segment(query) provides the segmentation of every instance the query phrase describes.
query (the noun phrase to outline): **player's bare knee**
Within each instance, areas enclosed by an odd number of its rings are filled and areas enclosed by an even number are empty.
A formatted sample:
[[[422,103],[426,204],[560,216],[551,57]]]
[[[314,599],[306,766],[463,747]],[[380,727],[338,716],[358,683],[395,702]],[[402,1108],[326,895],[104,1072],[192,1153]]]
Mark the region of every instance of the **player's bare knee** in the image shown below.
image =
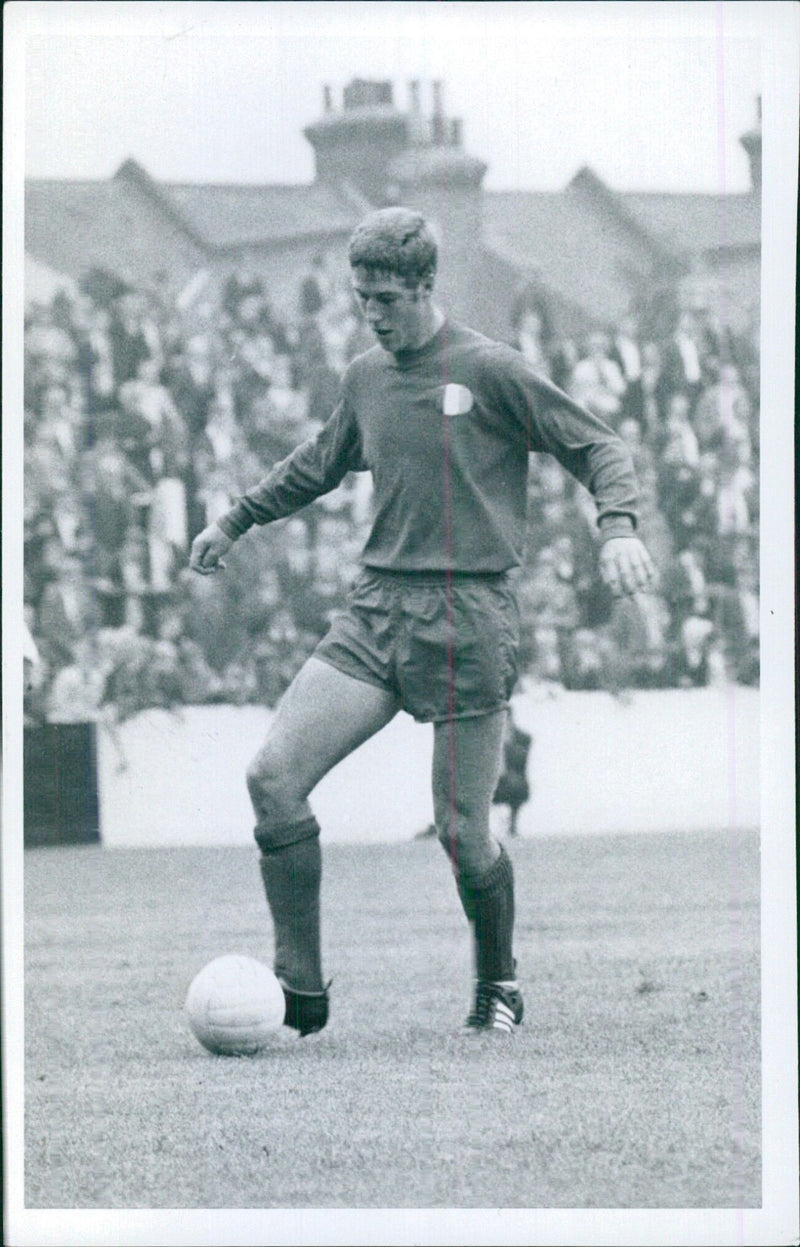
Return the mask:
[[[443,848],[453,860],[454,864],[457,864],[462,855],[462,848],[464,841],[464,828],[457,816],[449,809],[446,813],[437,815],[435,820],[438,839]]]
[[[289,809],[297,803],[297,798],[291,776],[291,769],[282,758],[279,752],[267,743],[252,760],[247,769],[246,776],[247,787],[253,804],[257,811],[261,811],[265,805],[269,807],[285,807]]]
[[[475,822],[477,813],[474,801],[465,798],[464,793],[452,793],[434,789],[433,798],[434,816],[437,829],[441,829],[441,834],[458,838]]]
[[[436,817],[437,837],[458,876],[477,877],[483,874],[497,855],[497,847],[488,825],[477,825],[475,821],[460,819],[452,809]]]
[[[468,868],[468,857],[464,849],[464,843],[455,836],[450,835],[448,829],[438,829],[438,839],[446,855],[451,868],[457,877],[461,877]]]

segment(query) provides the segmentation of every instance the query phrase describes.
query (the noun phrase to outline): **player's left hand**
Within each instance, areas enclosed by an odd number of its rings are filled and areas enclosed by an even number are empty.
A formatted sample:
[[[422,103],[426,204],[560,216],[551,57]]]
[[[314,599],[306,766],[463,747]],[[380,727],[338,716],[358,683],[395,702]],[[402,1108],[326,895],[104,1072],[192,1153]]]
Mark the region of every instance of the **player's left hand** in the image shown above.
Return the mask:
[[[204,575],[212,574],[219,568],[224,569],[225,565],[222,558],[234,543],[216,523],[212,523],[196,536],[192,544],[190,559],[190,569]]]
[[[634,594],[645,591],[653,586],[656,578],[656,570],[647,550],[639,538],[632,535],[614,537],[605,542],[601,550],[599,562],[601,576],[604,582],[611,590],[615,597]]]

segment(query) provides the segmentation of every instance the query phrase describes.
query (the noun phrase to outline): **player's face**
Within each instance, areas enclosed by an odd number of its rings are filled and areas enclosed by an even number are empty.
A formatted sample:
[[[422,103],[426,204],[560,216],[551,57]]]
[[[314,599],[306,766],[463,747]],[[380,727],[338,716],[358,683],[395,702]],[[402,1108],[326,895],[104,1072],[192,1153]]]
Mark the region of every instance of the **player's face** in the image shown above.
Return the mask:
[[[392,353],[416,349],[423,345],[431,335],[432,319],[430,286],[421,283],[413,288],[408,287],[402,278],[393,274],[378,274],[357,266],[352,272],[352,286],[363,315],[382,347]]]

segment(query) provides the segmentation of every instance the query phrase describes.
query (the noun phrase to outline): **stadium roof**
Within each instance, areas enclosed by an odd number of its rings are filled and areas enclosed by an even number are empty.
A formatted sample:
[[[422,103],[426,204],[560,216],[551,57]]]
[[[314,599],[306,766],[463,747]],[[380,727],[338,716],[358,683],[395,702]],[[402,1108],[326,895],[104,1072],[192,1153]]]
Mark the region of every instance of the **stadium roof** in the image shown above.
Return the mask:
[[[359,219],[360,210],[332,187],[322,183],[307,185],[268,185],[170,184],[160,184],[160,192],[180,213],[184,220],[214,247],[221,248],[283,240],[305,236],[351,231]]]
[[[484,200],[484,233],[487,246],[504,261],[538,279],[542,284],[570,304],[581,308],[600,324],[624,314],[630,306],[632,280],[647,279],[657,264],[663,274],[664,265],[676,264],[676,257],[663,251],[638,224],[610,209],[604,198],[597,201],[584,193],[584,186],[573,186],[565,191],[541,193],[518,191],[486,192]]]
[[[350,182],[321,180],[305,185],[252,185],[157,183],[137,162],[127,159],[109,181],[30,180],[26,185],[25,251],[60,272],[76,277],[96,265],[133,279],[162,270],[188,275],[209,262],[248,247],[268,248],[296,241],[347,235],[371,204]],[[560,192],[482,191],[484,236],[474,241],[504,266],[541,282],[561,300],[601,323],[615,319],[629,307],[633,289],[683,270],[693,254],[756,247],[760,238],[760,199],[759,195],[618,194],[586,167]],[[396,162],[395,174],[414,171],[417,179],[449,167],[448,160],[479,180],[485,166],[460,152],[445,148],[406,152]]]
[[[205,258],[206,250],[202,241],[158,207],[149,206],[126,180],[115,177],[107,181],[31,180],[25,185],[25,249],[58,271],[77,277],[93,265],[135,276],[152,271],[162,260],[165,268],[175,267],[176,260],[190,272]]]
[[[176,256],[188,273],[216,253],[249,245],[269,245],[298,239],[349,233],[369,206],[354,187],[319,183],[295,186],[157,183],[137,162],[128,159],[108,181],[28,180],[25,192],[25,249],[59,271],[77,276],[95,264],[119,273],[121,265],[131,278],[154,271],[163,255],[164,269],[175,268]]]

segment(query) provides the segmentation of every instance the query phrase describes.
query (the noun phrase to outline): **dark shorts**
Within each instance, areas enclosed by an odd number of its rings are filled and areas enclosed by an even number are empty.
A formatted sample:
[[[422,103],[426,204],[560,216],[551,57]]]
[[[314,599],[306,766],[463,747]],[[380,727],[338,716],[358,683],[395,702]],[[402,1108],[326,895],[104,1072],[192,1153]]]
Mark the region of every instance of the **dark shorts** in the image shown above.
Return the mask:
[[[516,654],[519,637],[519,614],[513,584],[508,574],[477,576],[385,572],[366,568],[351,587],[347,609],[335,618],[314,655],[348,675],[396,694],[404,710],[423,723],[478,716],[506,707],[516,680]]]

